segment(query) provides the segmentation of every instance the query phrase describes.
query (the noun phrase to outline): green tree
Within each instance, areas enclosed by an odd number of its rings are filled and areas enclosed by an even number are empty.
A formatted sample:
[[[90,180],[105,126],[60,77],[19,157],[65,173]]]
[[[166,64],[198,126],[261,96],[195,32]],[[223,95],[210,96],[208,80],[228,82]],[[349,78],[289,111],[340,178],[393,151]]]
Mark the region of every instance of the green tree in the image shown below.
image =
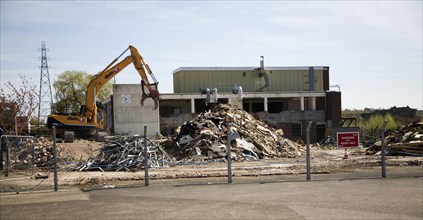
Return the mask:
[[[52,84],[56,92],[55,97],[57,101],[55,104],[55,111],[63,113],[78,113],[81,105],[85,104],[86,91],[87,87],[93,76],[93,75],[87,73],[82,71],[66,71],[59,75],[57,80]],[[100,101],[104,100],[109,97],[112,93],[112,84],[109,82],[102,87],[97,97],[97,100]]]
[[[367,122],[363,123],[364,126],[363,127],[365,134],[371,135],[373,131],[374,128],[376,132],[383,128],[382,127],[385,120],[387,121],[387,124],[385,130],[395,130],[399,127],[398,126],[394,118],[388,113],[389,114],[383,115],[385,116],[379,115],[375,115],[371,116]]]

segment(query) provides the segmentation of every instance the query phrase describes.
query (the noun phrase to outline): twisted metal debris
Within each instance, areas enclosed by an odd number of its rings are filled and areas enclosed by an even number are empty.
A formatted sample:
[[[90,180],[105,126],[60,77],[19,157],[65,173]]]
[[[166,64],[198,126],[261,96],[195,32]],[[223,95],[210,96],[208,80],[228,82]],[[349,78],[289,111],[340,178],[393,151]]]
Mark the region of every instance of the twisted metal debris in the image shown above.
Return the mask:
[[[106,143],[97,156],[91,159],[85,164],[78,166],[74,171],[88,171],[92,170],[111,171],[136,171],[144,168],[144,160],[146,156],[144,153],[145,139],[139,136],[114,136],[109,138]],[[161,146],[147,138],[147,147],[149,167],[167,166],[172,160],[167,153],[163,150]]]

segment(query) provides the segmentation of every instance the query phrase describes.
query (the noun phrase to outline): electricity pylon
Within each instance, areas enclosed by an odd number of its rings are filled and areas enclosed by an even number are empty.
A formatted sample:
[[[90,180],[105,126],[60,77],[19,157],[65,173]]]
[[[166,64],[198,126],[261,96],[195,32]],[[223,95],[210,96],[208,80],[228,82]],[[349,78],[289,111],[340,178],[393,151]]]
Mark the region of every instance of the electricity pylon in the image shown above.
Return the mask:
[[[40,125],[40,121],[42,120],[44,121],[51,112],[51,105],[53,104],[53,100],[50,81],[48,66],[48,63],[47,50],[45,42],[43,41],[41,45],[41,65],[40,69],[41,69],[40,83],[39,98],[38,119],[38,125]]]

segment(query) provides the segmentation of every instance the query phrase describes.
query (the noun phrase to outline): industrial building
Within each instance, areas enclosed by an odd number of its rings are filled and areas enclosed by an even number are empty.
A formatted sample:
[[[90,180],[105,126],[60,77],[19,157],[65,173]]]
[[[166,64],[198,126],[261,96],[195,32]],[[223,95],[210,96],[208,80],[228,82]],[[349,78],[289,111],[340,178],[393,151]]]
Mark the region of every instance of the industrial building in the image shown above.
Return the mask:
[[[300,138],[304,139],[306,126],[309,121],[313,121],[310,134],[313,142],[321,140],[326,136],[339,128],[341,124],[341,91],[329,91],[329,66],[279,67],[264,67],[262,59],[260,67],[182,67],[173,71],[173,79],[174,93],[160,95],[159,109],[153,110],[154,102],[146,102],[144,106],[140,105],[141,93],[140,84],[132,85],[117,84],[113,85],[113,96],[105,103],[107,108],[106,123],[107,130],[114,133],[142,134],[146,125],[149,136],[160,132],[164,135],[171,135],[179,125],[192,119],[202,112],[209,109],[217,103],[227,103],[234,104],[264,121],[275,128],[281,128],[284,132],[286,137],[294,139]]]

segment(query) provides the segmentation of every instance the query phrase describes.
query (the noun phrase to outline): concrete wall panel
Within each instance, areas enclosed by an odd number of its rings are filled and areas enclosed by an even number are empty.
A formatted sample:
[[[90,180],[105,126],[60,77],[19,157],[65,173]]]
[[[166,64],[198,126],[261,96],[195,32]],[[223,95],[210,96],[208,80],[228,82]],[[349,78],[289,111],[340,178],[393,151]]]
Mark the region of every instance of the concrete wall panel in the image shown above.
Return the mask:
[[[150,99],[147,99],[144,103],[143,107],[140,102],[142,97],[141,92],[141,85],[124,85],[114,84],[113,87],[114,100],[113,104],[114,114],[114,128],[115,134],[127,133],[130,134],[144,134],[144,126],[147,126],[147,135],[151,136],[155,134],[160,131],[159,122],[159,109],[153,110],[154,106],[154,102]]]

